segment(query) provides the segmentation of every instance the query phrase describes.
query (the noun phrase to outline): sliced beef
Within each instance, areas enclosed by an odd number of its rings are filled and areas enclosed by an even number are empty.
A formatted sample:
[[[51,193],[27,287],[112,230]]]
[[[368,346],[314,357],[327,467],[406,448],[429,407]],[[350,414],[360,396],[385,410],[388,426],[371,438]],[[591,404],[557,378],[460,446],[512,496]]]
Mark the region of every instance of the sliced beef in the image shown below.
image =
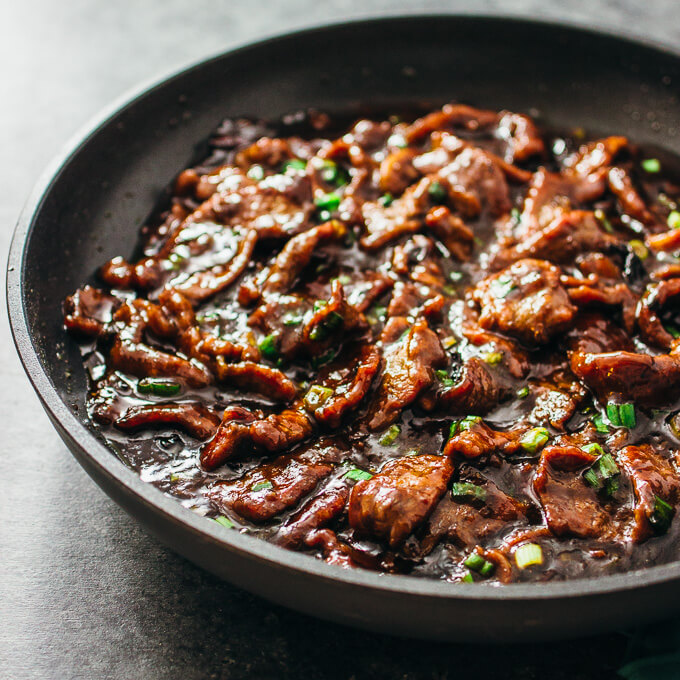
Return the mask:
[[[680,302],[680,278],[672,278],[649,286],[643,295],[637,308],[637,321],[641,336],[648,344],[670,351],[676,344],[676,339],[665,327],[662,321],[661,316],[664,311],[668,311],[667,307],[678,307]]]
[[[386,343],[383,350],[385,366],[376,397],[376,402],[369,417],[368,428],[374,431],[381,430],[397,420],[402,410],[413,402],[424,389],[433,383],[436,368],[440,368],[445,364],[446,356],[438,337],[429,327],[426,321],[419,320],[412,324],[407,324],[400,338]],[[401,324],[396,318],[392,328],[386,327],[383,336],[388,338],[396,324]]]
[[[680,497],[680,480],[676,471],[670,461],[648,445],[628,446],[617,452],[616,459],[629,476],[635,494],[634,523],[631,536],[635,542],[640,542],[657,533],[665,533],[668,528],[668,523],[675,513]],[[670,512],[659,508],[657,498],[670,506]]]
[[[621,205],[626,213],[646,225],[655,225],[656,219],[646,206],[645,202],[640,195],[635,187],[632,179],[626,170],[620,167],[614,167],[609,170],[608,175],[608,183],[611,190],[617,197]]]
[[[453,472],[453,466],[447,458],[431,455],[421,455],[398,459],[385,465],[380,472],[369,480],[359,481],[352,490],[349,502],[349,520],[351,527],[358,532],[384,541],[392,548],[398,547],[430,514],[445,491]]]
[[[77,291],[71,296],[67,297],[64,303],[64,324],[68,331],[90,337],[96,337],[102,334],[113,318],[113,314],[120,303],[117,299],[91,286],[87,285]]]
[[[264,395],[276,401],[289,402],[293,400],[299,391],[294,382],[289,379],[282,371],[265,365],[249,361],[234,363],[227,363],[222,356],[216,359],[216,375],[221,382]]]
[[[439,206],[430,210],[425,217],[425,224],[429,231],[441,241],[455,259],[462,261],[469,260],[474,243],[474,233],[463,221],[460,217],[453,215],[447,206]]]
[[[542,156],[545,152],[545,145],[537,128],[532,119],[525,115],[509,112],[505,112],[501,115],[495,135],[506,142],[505,160],[511,163],[524,161],[535,156]]]
[[[496,453],[507,455],[515,453],[520,449],[519,440],[525,430],[504,432],[494,430],[480,419],[462,427],[449,438],[444,448],[443,454],[451,458],[456,458],[460,456],[467,459],[476,459]]]
[[[482,280],[473,291],[472,298],[481,308],[479,323],[483,328],[508,334],[531,346],[545,344],[552,337],[568,328],[572,321],[575,310],[560,282],[560,269],[542,260],[523,259],[498,273]]]
[[[448,414],[457,415],[478,414],[483,415],[497,405],[504,391],[486,362],[476,357],[472,357],[463,364],[461,376],[452,386],[443,388],[437,398],[437,407]]]
[[[265,451],[271,453],[283,452],[310,437],[313,432],[313,425],[308,415],[301,409],[287,409],[278,414],[265,415],[262,411],[249,409],[242,407],[230,407],[225,410],[220,424],[214,437],[200,451],[200,461],[205,470],[213,470],[231,458],[245,451]]]
[[[220,417],[210,411],[200,402],[182,402],[180,403],[168,403],[134,406],[128,408],[114,423],[117,428],[124,431],[134,431],[142,429],[176,427],[187,432],[197,439],[204,440],[212,436],[216,431],[220,421]]]
[[[534,476],[533,487],[540,500],[547,525],[555,536],[573,536],[581,538],[608,538],[614,536],[618,528],[613,517],[605,508],[594,489],[589,486],[583,477],[583,471],[595,461],[597,456],[590,454],[575,446],[547,446],[543,451]]]
[[[261,523],[298,504],[305,496],[313,491],[321,480],[330,474],[333,465],[315,460],[311,456],[289,454],[278,458],[273,462],[262,465],[250,471],[238,480],[215,483],[209,493],[210,500],[220,512],[229,510],[254,523]]]

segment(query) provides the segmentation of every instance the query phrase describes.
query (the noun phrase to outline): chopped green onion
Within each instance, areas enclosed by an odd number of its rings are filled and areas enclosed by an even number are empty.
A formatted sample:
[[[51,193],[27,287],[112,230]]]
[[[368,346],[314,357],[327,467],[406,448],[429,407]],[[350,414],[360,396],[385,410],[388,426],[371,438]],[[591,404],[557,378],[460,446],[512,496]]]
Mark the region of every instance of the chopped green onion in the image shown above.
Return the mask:
[[[595,470],[591,467],[586,470],[583,475],[584,479],[592,488],[599,489],[601,483],[599,478]]]
[[[672,229],[676,229],[680,228],[680,211],[674,210],[669,213],[667,220],[668,226]]]
[[[588,453],[596,455],[604,455],[604,451],[601,446],[597,443],[591,443],[582,447],[581,446],[582,450]]]
[[[479,569],[479,574],[485,577],[491,575],[495,570],[495,565],[489,561],[485,561],[484,565]]]
[[[672,521],[675,511],[673,507],[657,495],[654,495],[654,506],[653,510],[649,515],[649,521],[653,528],[655,533],[660,534],[666,533]]]
[[[309,334],[309,339],[313,341],[322,341],[328,338],[331,333],[342,325],[345,317],[334,311],[327,315],[323,321],[314,327]]]
[[[526,451],[532,454],[534,454],[544,446],[548,442],[550,435],[547,429],[543,427],[536,427],[526,432],[519,441],[520,446]]]
[[[463,563],[465,566],[474,571],[478,571],[482,568],[486,561],[482,556],[476,553],[471,553],[466,559]]]
[[[492,365],[496,365],[500,363],[503,358],[503,354],[499,352],[488,352],[482,355],[483,360],[488,364]]]
[[[177,270],[180,268],[182,262],[186,260],[186,257],[176,252],[173,252],[168,255],[168,260],[172,265],[172,269]]]
[[[478,416],[468,416],[463,419],[459,421],[453,421],[450,427],[449,438],[461,432],[470,430],[478,423],[482,421],[482,418]]]
[[[286,326],[296,326],[301,324],[303,320],[303,317],[299,315],[288,315],[283,318],[283,324]]]
[[[601,434],[609,434],[609,429],[604,420],[602,415],[598,413],[592,418],[592,422],[595,427],[596,431]]]
[[[472,573],[468,570],[465,575],[461,578],[461,582],[468,583],[474,583],[474,579]]]
[[[647,259],[649,255],[649,251],[643,241],[636,239],[634,239],[629,242],[629,245],[634,254],[641,260]]]
[[[434,180],[428,189],[428,193],[432,202],[440,204],[446,202],[447,193],[445,189],[440,182]]]
[[[261,181],[265,176],[264,168],[260,165],[254,165],[249,168],[247,172],[247,176],[254,181]]]
[[[291,159],[284,162],[281,167],[283,173],[289,169],[304,170],[307,164],[304,160],[296,158],[295,159]]]
[[[491,286],[492,291],[495,297],[499,299],[505,298],[512,291],[517,288],[516,284],[508,277],[500,277],[492,281]]]
[[[454,336],[448,336],[442,340],[442,345],[446,350],[450,349],[456,345],[458,341],[457,340]]]
[[[446,387],[450,387],[454,385],[455,381],[451,378],[446,370],[441,369],[435,371],[435,373],[440,382]]]
[[[599,468],[601,477],[604,479],[608,479],[618,474],[619,474],[619,469],[614,459],[610,453],[603,453],[596,462]]]
[[[349,177],[347,172],[333,161],[329,160],[325,160],[321,166],[320,173],[321,178],[324,182],[340,186],[348,183]]]
[[[520,219],[521,215],[520,211],[517,207],[513,207],[510,213],[512,219],[516,224],[520,222]]]
[[[389,446],[393,445],[396,440],[400,435],[401,429],[399,425],[393,424],[387,431],[379,440],[379,444],[383,446]]]
[[[591,467],[586,470],[583,474],[584,479],[588,485],[597,490],[599,490],[604,484],[606,493],[611,496],[618,490],[618,479],[614,479],[619,475],[620,471],[613,457],[610,453],[605,453],[600,445],[595,443],[582,447],[584,451],[591,453],[599,451],[601,453]]]
[[[331,192],[317,197],[313,200],[319,210],[324,211],[332,212],[338,208],[342,198],[335,192]]]
[[[515,559],[517,566],[521,569],[525,569],[530,566],[543,564],[543,554],[541,546],[535,543],[526,543],[519,546],[515,551]]]
[[[526,398],[529,395],[530,391],[528,386],[523,386],[525,387],[520,388],[516,393],[517,398],[522,399]]]
[[[614,229],[611,223],[604,212],[604,211],[598,209],[593,212],[595,216],[605,230],[610,233],[613,233]]]
[[[670,325],[667,325],[664,327],[667,332],[675,339],[680,338],[680,330],[674,326]]]
[[[394,199],[393,195],[392,194],[388,192],[381,196],[378,200],[379,203],[384,207],[388,207],[393,203]]]
[[[279,358],[279,354],[277,340],[275,334],[271,334],[263,338],[258,345],[258,347],[263,357],[271,361],[275,361]]]
[[[659,160],[655,158],[650,158],[648,159],[644,159],[641,163],[641,167],[648,173],[652,174],[659,173],[661,169],[661,165]]]
[[[140,393],[145,394],[153,394],[157,396],[171,396],[179,393],[181,389],[181,385],[175,382],[150,378],[144,378],[138,382],[137,388]]]
[[[461,498],[472,497],[478,500],[484,501],[486,498],[486,491],[484,488],[474,484],[466,482],[459,482],[452,484],[451,493],[453,498]]]
[[[618,476],[614,476],[609,478],[605,480],[605,491],[608,496],[614,496],[618,492],[620,485]]]
[[[313,368],[317,369],[326,364],[330,362],[335,358],[337,354],[337,349],[331,348],[323,354],[318,356],[312,357],[311,364]]]
[[[618,404],[611,402],[609,402],[606,407],[606,413],[609,420],[612,425],[616,427],[621,427],[621,422],[620,413]]]
[[[226,528],[234,528],[234,523],[226,517],[224,516],[219,516],[216,518],[214,518],[214,521],[222,526]]]
[[[333,390],[327,387],[320,385],[312,385],[308,391],[304,398],[304,403],[307,409],[312,411],[325,403],[333,394]]]
[[[405,148],[408,146],[407,142],[403,136],[395,133],[390,136],[387,141],[387,146],[394,146],[400,148]]]
[[[677,203],[664,193],[659,193],[657,199],[660,204],[672,210],[676,210],[678,206]]]
[[[417,449],[412,449],[405,453],[404,455],[410,457],[420,455],[420,451]]]
[[[316,300],[313,305],[313,311],[318,311],[324,307],[329,303],[325,300]]]
[[[353,468],[343,475],[343,479],[350,479],[355,481],[370,480],[373,476],[372,474],[364,470],[357,468]]]
[[[449,273],[449,278],[452,282],[457,283],[461,281],[465,275],[461,272],[457,271],[453,271]]]
[[[272,489],[273,485],[271,481],[265,480],[266,481],[257,482],[251,487],[251,491],[256,492],[263,490]]]
[[[635,408],[632,403],[626,403],[619,405],[619,412],[621,424],[625,427],[631,429],[636,426],[636,419]]]

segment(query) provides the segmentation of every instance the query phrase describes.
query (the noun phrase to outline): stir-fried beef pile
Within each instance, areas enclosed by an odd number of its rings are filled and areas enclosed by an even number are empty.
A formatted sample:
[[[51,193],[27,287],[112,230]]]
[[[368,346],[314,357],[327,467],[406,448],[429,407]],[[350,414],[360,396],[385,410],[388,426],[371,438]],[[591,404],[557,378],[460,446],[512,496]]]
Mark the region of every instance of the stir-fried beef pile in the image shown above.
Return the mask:
[[[116,256],[100,269],[96,286],[84,286],[65,301],[65,327],[80,338],[91,379],[90,413],[125,460],[147,480],[228,529],[252,533],[335,564],[465,581],[547,580],[615,572],[679,557],[675,514],[680,500],[680,442],[675,415],[680,397],[680,218],[671,157],[642,151],[618,135],[587,141],[582,130],[560,135],[541,130],[525,115],[449,105],[416,119],[362,120],[347,128],[319,113],[292,116],[275,125],[244,120],[227,120],[212,138],[210,158],[176,178],[170,207],[144,228],[141,258],[131,261]]]

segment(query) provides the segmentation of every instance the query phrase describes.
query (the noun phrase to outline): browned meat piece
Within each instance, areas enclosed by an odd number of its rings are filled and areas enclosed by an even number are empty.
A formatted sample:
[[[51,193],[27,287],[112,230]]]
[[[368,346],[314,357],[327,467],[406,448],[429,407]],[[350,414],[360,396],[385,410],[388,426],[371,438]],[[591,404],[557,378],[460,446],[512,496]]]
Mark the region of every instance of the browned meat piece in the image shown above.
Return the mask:
[[[245,149],[236,154],[234,163],[246,171],[252,164],[257,164],[266,166],[273,170],[278,169],[284,161],[291,159],[294,155],[287,140],[278,138],[262,137]]]
[[[223,357],[218,357],[216,361],[216,371],[218,379],[222,382],[264,395],[276,401],[289,402],[295,398],[298,390],[295,384],[283,373],[275,368],[249,361],[234,363],[226,363]]]
[[[584,395],[577,396],[561,389],[557,389],[550,384],[546,384],[533,389],[536,395],[534,406],[529,416],[529,422],[536,425],[544,425],[548,423],[555,429],[564,431],[566,425],[575,412]]]
[[[260,353],[258,349],[249,345],[235,343],[213,335],[206,334],[202,336],[200,341],[196,347],[196,351],[199,356],[204,355],[213,359],[221,357],[227,362],[250,361],[258,361],[260,358]]]
[[[653,346],[659,347],[670,351],[677,343],[674,337],[666,330],[659,315],[667,305],[678,305],[680,293],[680,277],[663,281],[649,286],[643,295],[637,308],[637,321],[641,336],[645,342]]]
[[[417,179],[419,178],[420,174],[413,166],[413,159],[416,155],[416,151],[412,149],[399,149],[388,155],[380,164],[378,187],[384,192],[396,196],[402,194],[405,189]]]
[[[596,354],[575,352],[571,357],[571,366],[573,371],[585,385],[595,392],[600,400],[605,403],[613,396],[621,397],[625,402],[634,402],[639,405],[652,407],[667,403],[680,396],[680,357],[666,354],[655,356],[624,351],[617,351]]]
[[[495,453],[501,453],[505,455],[511,455],[520,449],[519,440],[524,431],[501,432],[494,430],[485,424],[481,419],[460,430],[448,439],[444,448],[443,455],[452,458],[459,456],[469,459],[475,459]]]
[[[441,110],[429,114],[415,121],[406,131],[405,137],[409,144],[419,141],[433,132],[446,130],[453,131],[461,129],[475,131],[493,126],[498,122],[498,116],[497,112],[477,109],[469,106],[457,104],[447,104]]]
[[[427,554],[442,540],[451,541],[461,547],[469,549],[481,544],[511,526],[518,526],[525,522],[526,505],[503,492],[495,483],[478,473],[468,475],[461,473],[460,481],[475,484],[480,490],[480,498],[453,498],[449,495],[442,499],[430,517],[425,535],[421,543],[422,550]]]
[[[582,474],[583,470],[594,462],[598,456],[590,454],[575,446],[548,446],[543,450],[533,481],[534,489],[540,500],[546,522],[552,533],[557,536],[574,536],[582,538],[611,538],[615,536],[618,528],[613,518],[598,499],[596,491],[585,483]]]
[[[609,166],[620,152],[628,147],[628,139],[620,136],[611,136],[581,146],[578,152],[565,161],[567,168],[565,173],[585,178],[600,170]]]
[[[570,350],[575,352],[595,354],[622,350],[633,351],[633,344],[629,336],[621,328],[608,318],[596,313],[586,313],[578,315],[574,326],[567,335],[568,343]]]
[[[116,337],[109,353],[109,363],[112,368],[140,377],[174,377],[193,387],[203,387],[209,385],[212,381],[212,376],[207,368],[195,359],[186,359],[163,351],[157,350],[143,343],[136,343]]]
[[[646,242],[650,249],[656,252],[668,252],[672,253],[680,249],[680,229],[670,229],[670,230],[660,233],[647,236]]]
[[[474,242],[474,233],[459,217],[452,215],[449,209],[445,206],[440,206],[430,210],[425,217],[425,223],[427,227],[446,247],[453,257],[461,261],[469,261]]]
[[[391,548],[396,548],[427,518],[445,491],[453,472],[453,466],[447,458],[431,455],[421,455],[397,459],[385,465],[381,471],[371,479],[358,482],[352,490],[349,503],[349,521],[352,528],[359,532],[386,541]]]
[[[114,422],[115,426],[124,431],[133,431],[138,429],[176,427],[185,431],[197,439],[205,440],[214,434],[220,422],[220,417],[211,412],[201,402],[183,402],[181,403],[168,403],[134,406],[128,408],[123,415]]]
[[[367,345],[361,349],[354,375],[348,382],[343,382],[334,387],[333,394],[312,412],[317,421],[331,428],[338,428],[344,416],[356,408],[366,396],[380,367],[381,357],[379,350],[373,345]]]
[[[241,407],[231,407],[226,409],[216,434],[200,451],[200,461],[205,470],[213,470],[229,459],[246,450],[264,450],[270,453],[282,452],[307,439],[313,432],[313,426],[309,418],[302,410],[288,409],[280,413],[266,416],[259,410],[254,411]]]
[[[317,496],[311,499],[282,526],[277,535],[277,542],[287,547],[300,548],[308,542],[313,533],[329,524],[343,513],[346,507],[350,492],[346,486],[341,486],[324,490]]]
[[[483,328],[508,334],[531,346],[545,344],[555,335],[564,331],[571,323],[576,309],[570,304],[566,291],[560,283],[560,270],[546,261],[523,259],[498,273],[481,280],[472,293],[472,298],[481,308],[479,323]]]
[[[129,263],[123,258],[119,256],[111,259],[100,268],[99,276],[110,288],[147,290],[158,287],[161,279],[161,267],[155,258],[145,258],[137,263]]]
[[[368,426],[372,431],[383,429],[395,421],[403,409],[413,402],[423,390],[433,382],[435,369],[442,367],[446,361],[446,356],[438,337],[428,326],[427,321],[419,320],[412,325],[408,324],[408,329],[399,340],[386,343],[383,352],[385,367],[382,379],[377,393],[376,402],[369,417]],[[392,331],[389,323],[384,330],[384,338],[389,338]]]
[[[652,213],[648,210],[645,203],[634,186],[633,181],[627,171],[619,167],[614,167],[609,170],[608,175],[608,183],[611,190],[618,198],[622,208],[629,215],[646,225],[654,225],[656,220]]]
[[[616,307],[621,307],[622,322],[627,331],[632,334],[634,329],[637,304],[637,297],[624,282],[611,283],[597,282],[585,282],[568,286],[567,291],[569,299],[579,308]]]
[[[468,217],[475,217],[485,210],[496,217],[508,212],[511,207],[508,185],[503,174],[495,160],[491,155],[476,147],[466,147],[454,158],[452,162],[438,172],[436,178],[446,188],[451,205]]]
[[[475,356],[465,361],[461,377],[453,386],[444,388],[438,396],[437,403],[438,408],[451,415],[484,414],[496,406],[501,396],[502,392],[497,380],[485,362]]]
[[[295,236],[287,242],[277,256],[275,261],[263,286],[262,291],[265,296],[274,293],[284,293],[290,290],[304,269],[309,263],[314,253],[319,246],[329,241],[341,239],[347,231],[342,223],[336,220],[332,220]]]
[[[667,526],[675,512],[680,496],[680,480],[670,461],[655,451],[648,444],[639,446],[627,446],[618,452],[616,458],[628,475],[632,484],[635,495],[634,522],[631,537],[635,542],[641,542],[656,533],[665,533]],[[672,509],[666,512],[658,508],[657,497]]]
[[[113,313],[120,302],[99,290],[87,285],[64,300],[64,325],[69,331],[91,337],[96,337],[102,334],[108,324],[112,321]]]
[[[515,246],[500,249],[494,254],[492,265],[495,270],[518,260],[529,257],[547,260],[557,264],[571,262],[578,253],[590,251],[601,251],[617,243],[617,239],[601,230],[595,217],[591,212],[576,210],[558,216],[546,226],[538,230],[534,230]]]
[[[534,156],[544,155],[545,146],[536,126],[530,118],[524,115],[506,112],[501,115],[496,132],[496,136],[504,140],[507,144],[507,150],[505,156],[505,160],[510,163],[524,161]]]
[[[329,475],[333,466],[324,462],[318,462],[308,456],[289,454],[278,458],[274,462],[262,465],[250,471],[238,480],[215,483],[209,493],[210,500],[219,511],[230,510],[250,521],[257,523],[263,522],[298,504],[305,496],[315,489],[320,480]]]
[[[372,150],[377,148],[384,144],[391,132],[392,127],[388,121],[374,121],[366,119],[358,120],[347,136],[351,138],[354,143],[365,150]]]
[[[249,230],[240,243],[238,252],[227,264],[215,266],[207,270],[197,272],[179,283],[173,282],[172,286],[179,291],[194,304],[198,304],[226,289],[240,277],[251,260],[258,237],[257,230]]]

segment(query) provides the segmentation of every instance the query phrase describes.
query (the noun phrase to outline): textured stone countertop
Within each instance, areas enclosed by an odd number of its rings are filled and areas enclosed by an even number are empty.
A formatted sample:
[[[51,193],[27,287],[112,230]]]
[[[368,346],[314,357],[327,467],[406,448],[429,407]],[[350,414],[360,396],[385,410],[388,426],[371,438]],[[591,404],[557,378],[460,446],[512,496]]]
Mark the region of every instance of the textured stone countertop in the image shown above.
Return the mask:
[[[0,394],[3,434],[0,445],[4,473],[0,478],[0,678],[154,678],[301,678],[451,680],[455,678],[566,679],[614,677],[624,657],[628,635],[616,633],[578,641],[496,648],[403,641],[331,625],[276,607],[214,578],[157,543],[95,486],[73,459],[47,419],[18,362],[4,313],[0,319]],[[17,214],[38,174],[69,137],[96,112],[133,85],[200,58],[258,37],[316,23],[416,9],[409,0],[296,0],[241,3],[225,1],[80,0],[4,2],[0,30],[0,70],[2,89],[0,112],[0,247],[6,253]],[[493,0],[477,2],[421,2],[418,9],[542,16],[620,29],[670,43],[680,42],[677,0],[560,0]]]

